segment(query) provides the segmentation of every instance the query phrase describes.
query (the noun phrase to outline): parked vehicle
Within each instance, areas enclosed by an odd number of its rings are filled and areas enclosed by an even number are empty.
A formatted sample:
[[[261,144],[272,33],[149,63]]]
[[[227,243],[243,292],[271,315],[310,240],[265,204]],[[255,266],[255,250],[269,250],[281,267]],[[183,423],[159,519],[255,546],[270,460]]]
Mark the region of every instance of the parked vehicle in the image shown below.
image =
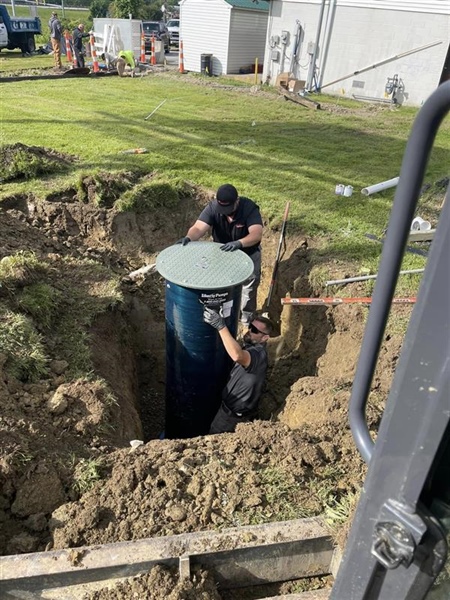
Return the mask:
[[[179,47],[179,23],[180,23],[179,19],[170,19],[167,23],[167,27],[169,31],[171,45]]]
[[[41,23],[38,17],[33,18],[29,17],[10,17],[5,6],[0,4],[0,50],[4,48],[9,50],[13,50],[17,48],[21,49],[23,53],[32,53],[36,49],[34,36],[41,34]]]
[[[162,41],[164,45],[164,50],[166,54],[170,52],[170,36],[169,31],[165,23],[156,21],[143,21],[143,28],[145,39],[145,52],[147,53],[151,51],[151,41],[152,35],[158,40]]]

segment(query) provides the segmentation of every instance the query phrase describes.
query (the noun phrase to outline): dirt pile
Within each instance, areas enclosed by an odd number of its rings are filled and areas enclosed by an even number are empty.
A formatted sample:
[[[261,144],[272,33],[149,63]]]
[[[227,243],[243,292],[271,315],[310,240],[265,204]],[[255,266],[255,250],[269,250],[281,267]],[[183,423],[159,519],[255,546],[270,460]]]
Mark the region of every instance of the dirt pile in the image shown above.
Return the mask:
[[[133,282],[127,276],[132,270],[155,261],[157,253],[183,235],[210,195],[186,183],[169,196],[163,212],[160,204],[168,184],[151,177],[128,175],[125,190],[110,177],[83,177],[79,188],[54,191],[44,200],[27,193],[0,201],[0,340],[0,397],[3,409],[0,421],[0,485],[1,554],[9,554],[126,540],[317,515],[357,492],[366,470],[353,444],[347,422],[348,400],[367,309],[359,307],[311,308],[285,307],[282,312],[279,298],[289,292],[292,296],[315,295],[310,275],[314,262],[314,241],[291,235],[280,265],[278,282],[270,311],[281,335],[269,341],[270,370],[261,408],[261,421],[239,427],[237,433],[186,440],[158,440],[164,424],[164,282],[156,272]],[[371,429],[377,426],[401,344],[401,336],[388,336],[381,352],[381,363],[374,381],[369,414]],[[161,581],[164,598],[191,597],[216,598],[201,574],[203,597],[195,587],[179,592],[170,575],[161,571],[117,593],[120,598],[134,597],[142,585]],[[266,296],[279,233],[266,228],[260,306]],[[142,204],[143,190],[153,189],[152,205]],[[129,441],[140,438],[148,443],[132,451]],[[127,201],[127,210],[119,210],[118,203]]]

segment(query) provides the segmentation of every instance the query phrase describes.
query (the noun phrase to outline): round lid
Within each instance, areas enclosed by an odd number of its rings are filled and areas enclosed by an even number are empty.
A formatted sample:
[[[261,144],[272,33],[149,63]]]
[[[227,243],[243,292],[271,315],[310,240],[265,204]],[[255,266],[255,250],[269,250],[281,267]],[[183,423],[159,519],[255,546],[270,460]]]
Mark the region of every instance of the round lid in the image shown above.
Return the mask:
[[[249,256],[241,251],[227,252],[220,250],[222,244],[211,242],[191,242],[186,245],[176,244],[165,249],[157,256],[156,269],[166,280],[183,287],[195,289],[221,289],[235,286],[241,284],[252,275],[254,267],[253,262]]]

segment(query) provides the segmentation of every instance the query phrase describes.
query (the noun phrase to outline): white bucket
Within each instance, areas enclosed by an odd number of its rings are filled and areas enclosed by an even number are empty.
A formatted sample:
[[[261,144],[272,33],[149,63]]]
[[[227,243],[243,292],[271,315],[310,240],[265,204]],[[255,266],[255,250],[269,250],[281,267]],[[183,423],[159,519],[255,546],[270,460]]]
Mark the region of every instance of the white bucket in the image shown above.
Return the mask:
[[[338,195],[342,195],[344,194],[344,190],[345,188],[344,184],[337,184],[335,188],[335,194]]]
[[[345,186],[345,187],[343,195],[346,197],[348,197],[352,196],[353,191],[353,187],[350,185]]]
[[[425,220],[424,221],[421,217],[417,217],[415,218],[414,218],[411,224],[411,231],[421,231],[425,232],[431,230],[431,223]]]

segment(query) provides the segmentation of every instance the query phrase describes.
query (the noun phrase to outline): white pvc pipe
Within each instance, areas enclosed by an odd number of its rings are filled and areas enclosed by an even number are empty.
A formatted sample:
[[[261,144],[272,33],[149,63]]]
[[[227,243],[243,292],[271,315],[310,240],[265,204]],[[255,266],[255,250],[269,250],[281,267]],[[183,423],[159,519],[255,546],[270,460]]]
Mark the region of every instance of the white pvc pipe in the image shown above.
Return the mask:
[[[363,195],[367,196],[381,191],[387,189],[397,186],[399,181],[399,177],[397,177],[392,179],[372,185],[362,189],[361,192]]]

